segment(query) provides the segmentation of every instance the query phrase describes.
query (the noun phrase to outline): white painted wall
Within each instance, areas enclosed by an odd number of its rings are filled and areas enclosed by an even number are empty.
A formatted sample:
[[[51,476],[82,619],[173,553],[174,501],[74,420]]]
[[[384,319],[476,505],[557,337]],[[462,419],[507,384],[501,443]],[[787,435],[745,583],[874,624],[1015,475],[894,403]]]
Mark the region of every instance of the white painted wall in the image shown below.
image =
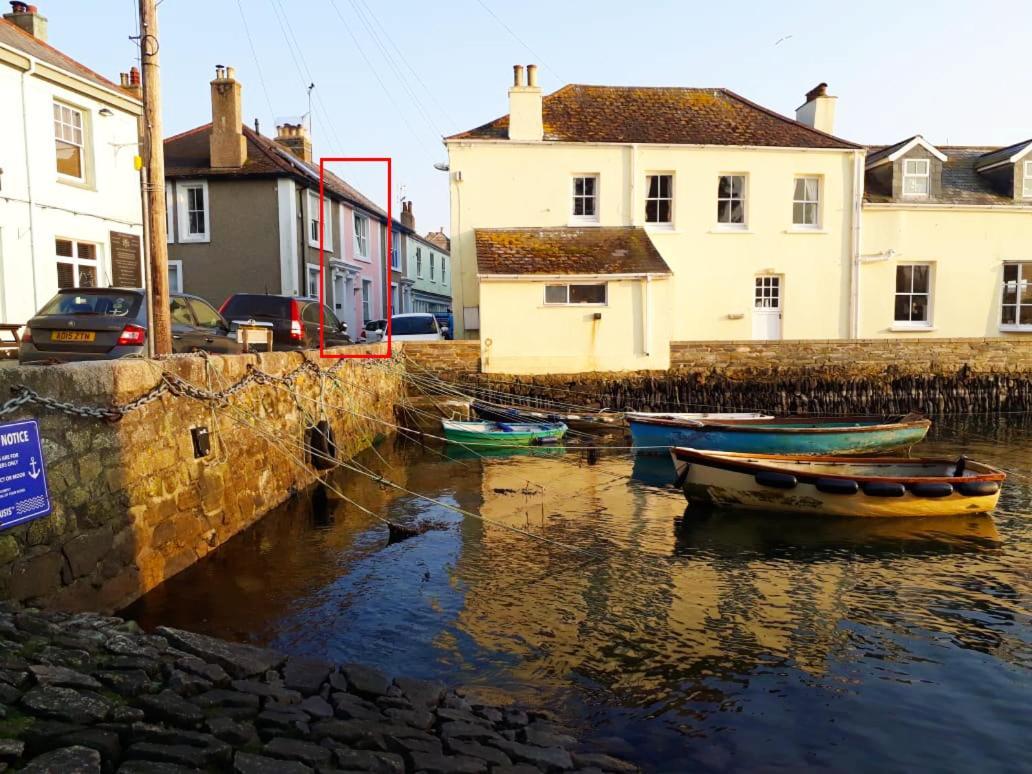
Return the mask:
[[[55,239],[63,238],[96,243],[98,258],[98,284],[110,283],[110,231],[142,235],[142,209],[139,172],[133,167],[137,149],[137,116],[115,104],[126,97],[120,94],[110,103],[38,76],[32,66],[27,72],[0,61],[0,169],[0,263],[0,317],[5,322],[23,323],[57,291]],[[60,181],[56,170],[53,107],[55,97],[82,111],[85,119],[87,180],[85,184],[71,184]],[[107,107],[112,116],[100,116],[100,109]]]

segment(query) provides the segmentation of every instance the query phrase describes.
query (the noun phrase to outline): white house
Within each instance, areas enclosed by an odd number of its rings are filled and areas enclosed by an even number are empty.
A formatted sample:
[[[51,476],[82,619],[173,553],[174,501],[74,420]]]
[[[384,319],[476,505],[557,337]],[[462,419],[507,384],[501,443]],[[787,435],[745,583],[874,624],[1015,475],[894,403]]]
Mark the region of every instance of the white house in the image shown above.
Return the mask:
[[[0,166],[0,322],[23,323],[61,287],[143,284],[141,177],[134,164],[138,151],[138,118],[142,112],[137,71],[122,76],[122,85],[114,84],[46,43],[47,21],[31,6],[13,1],[11,11],[0,20]]]

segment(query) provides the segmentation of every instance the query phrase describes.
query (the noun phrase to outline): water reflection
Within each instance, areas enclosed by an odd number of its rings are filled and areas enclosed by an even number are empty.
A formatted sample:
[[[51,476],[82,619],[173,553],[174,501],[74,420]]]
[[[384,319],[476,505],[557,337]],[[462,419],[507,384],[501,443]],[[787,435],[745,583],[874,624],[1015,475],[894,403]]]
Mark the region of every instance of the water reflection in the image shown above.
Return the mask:
[[[631,459],[621,452],[594,454],[582,449],[493,450],[485,455],[392,442],[365,456],[361,462],[408,488],[484,516],[485,522],[454,513],[351,474],[338,482],[346,496],[394,520],[447,519],[451,528],[388,546],[383,525],[342,501],[299,498],[143,599],[129,611],[148,626],[165,623],[266,643],[297,653],[373,662],[393,671],[496,686],[563,712],[602,746],[662,771],[826,768],[995,769],[1019,759],[1032,656],[1028,610],[1030,529],[1026,520],[1013,516],[933,520],[826,520],[757,514],[686,512],[684,498],[669,486],[673,471],[665,457]],[[1011,511],[1028,511],[1032,423],[1023,420],[958,427],[973,455],[1016,472],[1002,504]],[[956,446],[953,430],[942,427],[929,442],[930,453]],[[557,542],[592,552],[590,556],[561,549]]]

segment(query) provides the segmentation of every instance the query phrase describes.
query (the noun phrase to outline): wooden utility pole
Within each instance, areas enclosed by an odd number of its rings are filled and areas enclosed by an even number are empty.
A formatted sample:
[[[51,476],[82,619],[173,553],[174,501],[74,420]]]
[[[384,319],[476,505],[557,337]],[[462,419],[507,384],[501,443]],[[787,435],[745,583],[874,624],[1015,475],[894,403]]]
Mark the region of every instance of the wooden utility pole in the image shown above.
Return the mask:
[[[159,50],[156,0],[139,0],[141,22],[140,41],[144,114],[143,119],[142,155],[144,161],[146,187],[145,196],[148,240],[147,249],[150,272],[150,304],[152,323],[151,338],[155,355],[171,354],[171,332],[168,278],[167,233],[162,125],[161,114]]]

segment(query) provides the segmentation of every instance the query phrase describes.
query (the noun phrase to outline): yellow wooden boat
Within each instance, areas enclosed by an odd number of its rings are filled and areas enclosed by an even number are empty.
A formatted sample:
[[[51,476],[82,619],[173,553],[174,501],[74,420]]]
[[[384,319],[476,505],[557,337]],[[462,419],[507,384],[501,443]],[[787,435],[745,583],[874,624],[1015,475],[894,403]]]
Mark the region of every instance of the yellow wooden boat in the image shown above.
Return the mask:
[[[888,457],[816,457],[719,452],[677,447],[671,453],[676,471],[676,481],[689,501],[727,508],[800,513],[815,515],[862,517],[936,517],[989,512],[996,507],[1005,473],[984,463],[960,459]]]

